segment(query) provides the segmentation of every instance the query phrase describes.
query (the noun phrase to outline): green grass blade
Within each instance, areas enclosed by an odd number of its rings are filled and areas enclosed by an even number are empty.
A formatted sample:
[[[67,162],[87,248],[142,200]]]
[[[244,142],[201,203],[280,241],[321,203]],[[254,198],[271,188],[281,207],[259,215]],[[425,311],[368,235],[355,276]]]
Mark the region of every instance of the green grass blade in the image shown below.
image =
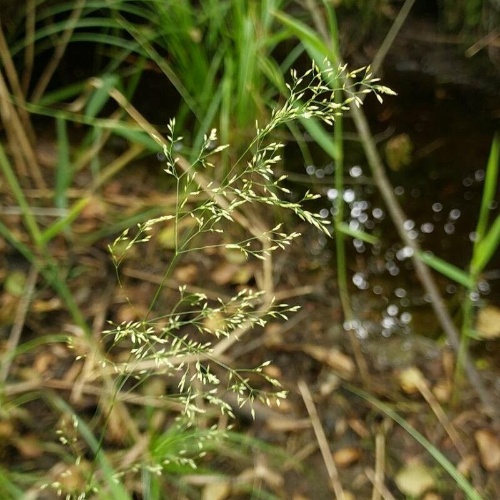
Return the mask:
[[[474,255],[471,264],[471,271],[474,276],[477,276],[486,266],[490,260],[496,253],[500,245],[500,216],[497,217],[492,226],[482,240],[474,247]]]
[[[61,298],[66,306],[76,324],[87,334],[90,335],[90,330],[81,311],[75,301],[74,298],[58,268],[49,256],[45,256],[45,266],[39,263],[37,257],[27,246],[22,243],[11,233],[7,227],[0,222],[0,234],[33,265],[37,267],[45,279]]]
[[[43,232],[41,237],[41,241],[44,245],[63,231],[77,218],[85,207],[89,202],[91,198],[82,198],[74,203],[66,215],[58,220],[50,226]]]
[[[84,113],[87,118],[95,118],[109,100],[109,93],[112,89],[116,88],[120,80],[117,75],[104,75],[99,79],[100,85],[95,87],[89,99]]]
[[[11,474],[6,470],[2,467],[0,467],[0,495],[2,499],[7,500],[16,500],[22,498],[24,493],[11,479]]]
[[[330,3],[325,0],[322,0],[325,10],[327,14],[328,30],[330,39],[331,47],[331,52],[335,55],[335,59],[331,62],[338,65],[340,61],[340,49],[339,44],[340,36],[337,19],[335,11],[335,7]]]
[[[141,130],[135,129],[131,127],[126,126],[126,124],[122,122],[116,122],[116,127],[111,126],[106,128],[111,129],[114,134],[124,138],[133,143],[141,145],[150,152],[157,153],[161,152],[162,150],[161,146],[145,132]]]
[[[445,456],[431,443],[421,434],[386,404],[367,393],[351,385],[346,385],[348,390],[357,395],[388,416],[396,422],[426,450],[454,480],[456,484],[467,496],[471,500],[483,500],[480,495],[469,482]]]
[[[345,222],[343,222],[336,225],[335,228],[337,231],[341,231],[344,234],[349,236],[363,241],[370,244],[375,244],[379,242],[378,238],[363,231],[351,229]]]
[[[58,88],[54,90],[46,92],[39,100],[38,103],[41,106],[50,106],[57,103],[66,102],[73,98],[78,97],[84,92],[86,86],[86,82],[77,82],[63,87]]]
[[[494,137],[486,169],[485,181],[478,222],[476,230],[479,244],[485,236],[491,204],[494,200],[496,191],[498,188],[498,173],[500,161],[500,133],[497,133]]]
[[[58,156],[55,182],[54,203],[57,208],[67,208],[67,190],[71,183],[73,175],[70,160],[70,149],[67,131],[66,120],[65,120],[59,116],[56,120],[57,146]]]
[[[50,22],[44,27],[39,27],[36,31],[34,37],[28,40],[24,38],[19,42],[11,44],[10,51],[13,57],[25,49],[28,42],[36,44],[38,55],[42,52],[54,46],[53,39],[57,39],[57,35],[64,33],[68,28],[68,18],[58,22]],[[88,18],[84,19],[80,18],[75,24],[75,28],[79,30],[90,29],[88,33],[83,32],[73,33],[71,41],[82,40],[98,42],[102,40],[106,40],[110,44],[123,47],[123,38],[114,36],[105,35],[101,33],[96,33],[96,28],[108,27],[113,28],[117,27],[116,22],[102,18]]]
[[[196,117],[199,113],[196,101],[186,87],[176,72],[166,58],[159,54],[157,50],[153,46],[146,32],[135,26],[124,19],[120,17],[120,24],[122,28],[127,30],[134,38],[143,51],[142,54],[157,64],[158,66],[171,82],[179,93],[186,104]],[[185,67],[188,72],[190,65],[193,66],[192,62]],[[200,86],[200,80],[198,80],[196,85]]]
[[[327,132],[324,127],[318,119],[311,118],[305,119],[300,118],[300,121],[306,130],[314,140],[330,157],[334,159],[338,157],[338,149],[337,145],[332,137],[331,133]]]
[[[253,88],[248,88],[255,83],[255,65],[258,49],[256,45],[255,34],[255,24],[247,13],[240,12],[242,19],[240,25],[237,53],[236,56],[238,73],[236,95],[236,113],[237,123],[241,125],[249,121],[248,113],[254,114],[253,110],[254,108],[251,102]]]
[[[469,274],[446,261],[428,252],[419,252],[417,255],[420,260],[433,269],[454,281],[469,289],[475,288],[475,283],[473,279]]]
[[[33,214],[30,206],[25,197],[22,189],[6,155],[3,147],[0,142],[0,169],[3,173],[9,185],[16,200],[22,211],[22,217],[30,235],[35,245],[39,248],[41,240],[41,234],[40,229]]]
[[[234,70],[234,61],[228,57],[228,61],[224,63],[225,71],[220,84],[221,96],[221,102],[219,108],[219,129],[220,139],[222,144],[229,144],[232,140],[232,131],[231,122],[233,97],[231,89]],[[224,167],[221,173],[226,171],[228,165],[223,165]],[[227,156],[224,151],[223,158],[227,162]]]
[[[323,42],[317,33],[305,24],[290,16],[281,11],[274,11],[273,15],[289,29],[304,45],[308,47],[310,51],[310,55],[314,55],[313,59],[314,59],[316,63],[320,63],[330,52],[328,48]]]
[[[28,262],[32,263],[36,262],[36,257],[29,247],[22,243],[19,239],[14,236],[7,226],[0,222],[0,235],[16,249]]]

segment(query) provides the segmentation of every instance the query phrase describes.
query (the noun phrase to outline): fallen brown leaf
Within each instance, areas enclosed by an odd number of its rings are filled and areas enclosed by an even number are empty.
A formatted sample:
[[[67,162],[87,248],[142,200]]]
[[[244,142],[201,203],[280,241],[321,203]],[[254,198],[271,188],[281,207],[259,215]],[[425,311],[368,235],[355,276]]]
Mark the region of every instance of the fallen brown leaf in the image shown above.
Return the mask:
[[[398,473],[395,478],[395,481],[398,487],[403,494],[413,497],[419,497],[435,485],[435,481],[429,469],[424,464],[416,463],[405,465]]]
[[[32,434],[15,439],[14,444],[16,448],[20,454],[23,458],[31,459],[39,457],[43,455],[44,451],[38,438],[36,435]]]
[[[218,285],[221,286],[226,285],[232,282],[233,278],[239,270],[239,266],[228,262],[224,262],[215,268],[210,275],[212,280]]]
[[[361,457],[361,449],[354,447],[347,447],[338,450],[334,452],[332,456],[335,463],[338,467],[346,468],[352,465],[358,461]]]
[[[191,284],[195,283],[198,277],[198,267],[194,264],[191,263],[183,266],[179,266],[174,272],[174,278],[182,284]]]
[[[490,340],[495,339],[500,337],[500,308],[492,306],[487,306],[479,310],[476,322],[476,329],[479,334],[481,338]]]
[[[482,466],[488,471],[496,471],[500,470],[500,438],[490,430],[486,429],[477,430],[474,435],[479,452]]]
[[[310,427],[311,423],[309,419],[301,419],[299,420],[288,418],[273,417],[266,420],[266,428],[269,430],[279,432],[292,432],[305,429]]]
[[[230,496],[231,492],[231,485],[230,481],[224,480],[221,481],[211,482],[204,487],[202,493],[202,500],[224,500]]]
[[[349,376],[353,376],[355,371],[355,365],[352,359],[338,350],[333,348],[327,348],[308,344],[304,344],[302,349],[306,354],[336,370],[340,371]]]

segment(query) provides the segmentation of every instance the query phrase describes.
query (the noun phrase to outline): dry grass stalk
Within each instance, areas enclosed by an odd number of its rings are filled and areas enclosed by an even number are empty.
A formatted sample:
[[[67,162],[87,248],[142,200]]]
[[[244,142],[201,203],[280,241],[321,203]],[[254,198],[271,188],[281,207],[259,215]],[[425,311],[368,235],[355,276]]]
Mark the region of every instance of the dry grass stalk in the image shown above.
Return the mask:
[[[333,491],[337,500],[347,500],[340,480],[340,478],[338,471],[333,459],[323,427],[320,420],[309,389],[307,385],[303,380],[298,380],[298,387],[311,420],[312,425],[331,483]]]

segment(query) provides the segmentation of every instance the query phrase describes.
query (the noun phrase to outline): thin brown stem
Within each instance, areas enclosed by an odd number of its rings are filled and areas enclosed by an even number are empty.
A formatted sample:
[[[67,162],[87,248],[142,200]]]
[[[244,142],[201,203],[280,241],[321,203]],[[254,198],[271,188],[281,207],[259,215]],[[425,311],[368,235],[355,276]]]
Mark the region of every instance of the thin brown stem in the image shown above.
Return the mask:
[[[333,491],[337,500],[345,500],[346,496],[343,489],[338,471],[332,456],[324,430],[320,420],[310,391],[307,385],[303,380],[298,380],[298,387],[312,423],[313,428],[323,459],[328,475],[330,479]]]
[[[18,74],[14,65],[1,25],[0,26],[0,58],[5,69],[5,73],[9,82],[13,94],[16,100],[19,105],[17,109],[18,116],[22,123],[31,144],[34,144],[35,140],[35,134],[31,123],[29,114],[26,110],[25,103],[26,105],[25,97],[21,85],[19,81]]]
[[[32,298],[38,276],[38,270],[36,266],[32,266],[30,269],[25,288],[25,292],[19,302],[15,315],[14,321],[4,354],[0,364],[0,384],[4,384],[7,379],[10,369],[11,364],[21,337],[21,335]]]
[[[34,90],[31,98],[34,103],[37,103],[43,95],[64,54],[75,29],[85,4],[85,0],[78,0],[72,13],[68,20],[66,29],[59,39],[57,41],[53,56],[46,66],[44,71],[40,77]]]

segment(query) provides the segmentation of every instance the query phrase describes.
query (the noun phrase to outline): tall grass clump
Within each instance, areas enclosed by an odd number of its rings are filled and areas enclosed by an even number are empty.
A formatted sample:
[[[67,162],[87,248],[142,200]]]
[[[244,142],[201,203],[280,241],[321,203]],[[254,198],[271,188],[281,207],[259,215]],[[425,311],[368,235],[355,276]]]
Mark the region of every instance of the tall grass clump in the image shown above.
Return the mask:
[[[255,118],[266,119],[270,105],[284,87],[283,72],[287,72],[301,51],[293,50],[282,63],[277,63],[272,54],[287,35],[275,32],[272,12],[286,7],[290,2],[283,0],[266,0],[261,2],[231,1],[219,1],[193,2],[189,0],[164,1],[160,0],[88,0],[80,2],[51,2],[43,1],[31,4],[26,16],[26,24],[36,26],[36,32],[23,34],[23,19],[13,29],[12,57],[19,57],[23,51],[36,52],[37,57],[49,56],[51,51],[62,54],[76,44],[89,44],[89,61],[104,81],[112,78],[118,81],[128,99],[132,100],[140,81],[150,75],[154,78],[165,78],[165,88],[174,88],[168,96],[172,109],[177,108],[177,122],[189,137],[194,159],[203,141],[203,137],[215,125],[223,142],[231,142],[235,148],[246,143],[251,137]],[[78,96],[85,91],[85,80],[54,88],[48,84],[54,80],[54,73],[45,72],[32,93],[35,102],[43,105],[52,104]],[[144,107],[152,109],[147,102]]]

